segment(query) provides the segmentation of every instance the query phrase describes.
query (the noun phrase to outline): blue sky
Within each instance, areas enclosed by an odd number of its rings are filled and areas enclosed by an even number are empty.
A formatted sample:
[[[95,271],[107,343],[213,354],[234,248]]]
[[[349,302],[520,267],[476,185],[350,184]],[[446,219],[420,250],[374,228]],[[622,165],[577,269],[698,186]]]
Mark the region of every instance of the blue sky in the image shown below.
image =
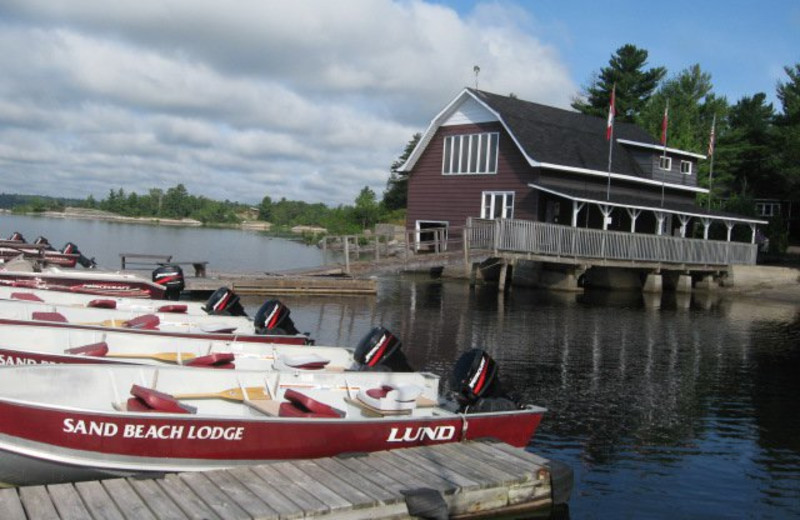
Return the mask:
[[[677,0],[658,2],[634,0],[578,1],[536,0],[513,2],[496,2],[506,6],[515,5],[525,13],[518,21],[542,41],[555,47],[566,63],[571,77],[576,84],[583,86],[591,79],[591,74],[607,64],[612,53],[627,42],[649,51],[649,66],[665,66],[670,76],[696,63],[711,74],[716,94],[726,96],[730,104],[759,92],[765,92],[779,109],[774,89],[778,80],[785,81],[784,67],[800,62],[800,0],[729,1]],[[449,0],[440,2],[467,16],[485,2]]]
[[[466,86],[474,86],[473,66],[480,65],[479,88],[565,109],[618,47],[629,42],[650,52],[649,66],[665,66],[672,75],[696,63],[711,74],[716,93],[732,102],[763,90],[775,102],[775,82],[785,77],[782,68],[800,62],[800,1],[708,2],[583,1],[327,0],[162,0],[145,2],[94,0],[4,0],[0,1],[0,175],[0,192],[104,198],[112,190],[142,193],[183,183],[191,194],[256,204],[264,197],[350,205],[365,185],[381,197],[390,168],[414,133],[424,131],[431,119]]]

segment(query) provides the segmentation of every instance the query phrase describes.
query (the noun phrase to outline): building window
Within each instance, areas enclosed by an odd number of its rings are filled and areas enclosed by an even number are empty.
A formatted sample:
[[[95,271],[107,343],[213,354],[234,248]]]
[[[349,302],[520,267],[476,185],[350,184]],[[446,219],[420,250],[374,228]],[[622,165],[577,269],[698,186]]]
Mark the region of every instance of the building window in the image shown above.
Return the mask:
[[[781,208],[780,203],[774,202],[757,202],[756,207],[757,215],[761,217],[771,217],[780,215],[781,211],[780,210]]]
[[[670,157],[664,156],[660,156],[659,161],[659,168],[662,170],[667,170],[667,171],[671,170],[671,166],[672,158]]]
[[[481,218],[486,219],[495,219],[500,218],[509,219],[513,218],[514,196],[514,192],[483,192],[482,199],[482,203]]]
[[[479,134],[470,134],[449,136],[445,137],[444,143],[442,174],[493,174],[497,172],[499,133],[481,133]]]
[[[680,166],[680,170],[682,174],[691,175],[692,171],[692,162],[690,161],[681,160]]]

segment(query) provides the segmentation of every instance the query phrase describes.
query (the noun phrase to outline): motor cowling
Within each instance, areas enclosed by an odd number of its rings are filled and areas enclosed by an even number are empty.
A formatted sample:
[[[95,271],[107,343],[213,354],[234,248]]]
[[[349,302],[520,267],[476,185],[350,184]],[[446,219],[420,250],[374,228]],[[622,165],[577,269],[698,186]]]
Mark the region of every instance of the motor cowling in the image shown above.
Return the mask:
[[[204,306],[202,307],[204,311],[210,315],[248,316],[240,302],[240,297],[233,291],[226,287],[219,287],[209,298]]]
[[[172,264],[166,264],[156,269],[152,273],[152,281],[166,288],[165,295],[165,299],[172,300],[178,300],[181,292],[185,287],[185,283],[183,271],[180,266]]]
[[[359,370],[366,371],[409,372],[415,371],[410,365],[402,350],[402,342],[393,334],[382,326],[374,328],[362,338],[354,352],[354,359],[359,366]]]
[[[8,239],[8,241],[12,241],[26,243],[26,241],[23,235],[19,232],[16,231],[12,233],[12,234]]]
[[[290,309],[278,300],[274,299],[265,302],[258,310],[254,318],[255,333],[265,335],[277,335],[284,334],[295,335],[299,333],[290,317],[291,312]]]
[[[48,239],[43,236],[39,236],[34,240],[33,244],[36,245],[40,245],[44,246],[45,250],[47,250],[52,251],[56,249],[49,243]]]
[[[62,250],[62,253],[67,254],[75,254],[79,255],[77,262],[78,263],[85,268],[95,268],[97,264],[94,259],[95,258],[90,259],[84,256],[75,244],[71,242],[67,242]],[[45,243],[48,240],[44,239]]]
[[[451,387],[460,406],[462,411],[475,413],[480,412],[511,410],[518,409],[520,405],[505,390],[499,376],[499,369],[494,359],[484,350],[475,348],[464,353],[456,362],[451,377]]]

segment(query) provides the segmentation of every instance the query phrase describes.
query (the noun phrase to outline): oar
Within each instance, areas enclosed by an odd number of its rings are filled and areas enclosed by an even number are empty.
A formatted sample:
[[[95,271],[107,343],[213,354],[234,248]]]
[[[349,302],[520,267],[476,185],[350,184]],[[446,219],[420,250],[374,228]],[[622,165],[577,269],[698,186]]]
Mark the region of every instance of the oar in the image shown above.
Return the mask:
[[[270,399],[262,385],[255,387],[237,387],[231,388],[218,392],[179,394],[172,394],[177,399],[222,399],[235,401],[256,400],[266,400]]]
[[[134,329],[155,329],[160,323],[160,319],[154,315],[150,314],[136,317],[129,320],[115,319],[110,319],[98,322],[82,322],[78,325],[88,325],[108,327],[120,327]]]
[[[197,356],[191,353],[173,352],[161,352],[159,353],[109,353],[104,357],[119,358],[152,359],[167,362],[178,363],[193,359]]]

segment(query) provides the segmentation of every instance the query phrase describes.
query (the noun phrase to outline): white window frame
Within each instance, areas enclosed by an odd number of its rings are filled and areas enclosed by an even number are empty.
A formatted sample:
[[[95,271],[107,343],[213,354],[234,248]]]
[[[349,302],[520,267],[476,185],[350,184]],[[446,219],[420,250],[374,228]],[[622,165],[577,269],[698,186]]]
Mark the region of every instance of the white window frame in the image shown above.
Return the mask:
[[[443,146],[442,175],[473,175],[496,174],[499,160],[499,132],[484,132],[471,134],[460,134],[445,136]]]
[[[680,165],[680,172],[685,175],[691,175],[692,173],[693,167],[693,163],[690,161],[685,160],[681,160]]]
[[[756,203],[757,216],[764,217],[772,217],[777,216],[781,214],[781,204],[776,202],[760,202]]]
[[[503,207],[499,218],[504,219],[512,219],[514,214],[514,205],[515,191],[482,191],[481,210],[481,219],[495,219],[495,213],[496,205],[499,200]]]
[[[672,158],[668,156],[662,155],[663,156],[659,156],[659,166],[658,164],[659,169],[666,171],[671,171],[672,159]]]

